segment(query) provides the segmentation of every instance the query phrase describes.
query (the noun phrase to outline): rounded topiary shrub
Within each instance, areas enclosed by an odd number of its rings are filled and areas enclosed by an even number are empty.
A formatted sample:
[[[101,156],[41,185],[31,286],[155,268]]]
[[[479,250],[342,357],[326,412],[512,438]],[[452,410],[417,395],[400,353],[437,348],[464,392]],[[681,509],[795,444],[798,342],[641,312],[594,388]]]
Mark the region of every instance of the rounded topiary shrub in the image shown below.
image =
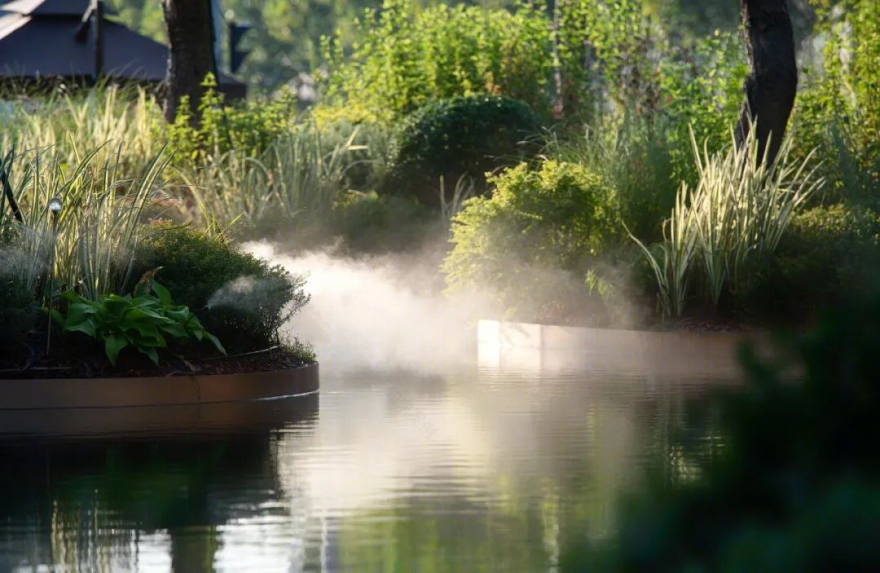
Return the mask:
[[[302,288],[305,282],[303,278],[292,274],[279,265],[272,265],[261,259],[240,251],[226,239],[188,228],[158,224],[137,249],[131,280],[131,288],[145,272],[158,269],[155,279],[169,290],[176,304],[186,305],[195,313],[208,331],[217,336],[230,354],[266,348],[279,342],[278,329],[310,299]]]
[[[527,104],[516,100],[492,95],[476,95],[444,99],[424,106],[407,117],[392,138],[389,161],[390,171],[384,185],[386,191],[393,193],[413,194],[426,204],[435,205],[440,204],[440,180],[442,176],[447,199],[451,198],[457,182],[463,175],[474,179],[477,190],[485,188],[485,174],[500,167],[513,165],[537,152],[537,145],[531,140],[541,127],[537,119]]]
[[[591,319],[595,311],[585,306],[591,290],[586,279],[607,249],[619,239],[621,226],[615,194],[597,175],[578,164],[545,161],[537,169],[521,164],[487,180],[492,187],[492,197],[477,197],[466,202],[464,208],[453,220],[452,240],[454,247],[442,265],[448,283],[453,290],[487,289],[494,294],[509,316],[532,321],[568,322]]]

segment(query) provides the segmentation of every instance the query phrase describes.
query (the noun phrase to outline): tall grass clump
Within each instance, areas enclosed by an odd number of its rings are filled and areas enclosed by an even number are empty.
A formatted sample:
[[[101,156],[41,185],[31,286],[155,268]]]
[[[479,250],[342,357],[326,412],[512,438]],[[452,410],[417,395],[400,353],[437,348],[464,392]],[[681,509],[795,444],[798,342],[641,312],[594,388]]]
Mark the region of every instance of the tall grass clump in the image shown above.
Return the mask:
[[[207,164],[190,172],[182,171],[181,176],[195,200],[200,216],[206,220],[213,220],[225,227],[238,222],[251,229],[297,221],[301,223],[324,223],[328,220],[331,208],[343,189],[347,170],[361,159],[353,159],[353,152],[363,152],[368,147],[354,143],[359,134],[355,128],[346,139],[326,145],[321,131],[310,121],[284,131],[260,156],[252,157],[239,150],[234,149],[210,159]]]
[[[28,266],[22,271],[32,290],[42,281],[48,291],[55,288],[74,289],[94,301],[101,294],[121,292],[130,274],[132,257],[139,238],[139,226],[146,208],[156,196],[159,178],[166,164],[163,152],[157,153],[145,167],[144,176],[133,180],[122,176],[118,150],[116,160],[99,164],[97,158],[104,148],[94,148],[70,164],[47,153],[31,152],[18,155],[10,166],[9,188],[21,212],[21,221],[7,216],[3,221],[5,232],[11,236],[10,246]]]
[[[161,120],[161,109],[152,95],[140,88],[105,85],[87,92],[20,99],[0,117],[0,148],[9,149],[14,145],[25,151],[51,151],[53,158],[60,163],[75,165],[81,158],[81,149],[99,149],[95,158],[97,164],[113,163],[128,177],[138,177],[143,175],[162,146],[162,138],[156,127]]]
[[[701,150],[692,133],[691,139],[699,181],[694,189],[682,183],[671,217],[664,224],[664,242],[651,249],[633,235],[653,270],[659,291],[659,299],[664,315],[679,317],[684,310],[692,282],[702,282],[707,303],[714,313],[725,290],[736,293],[743,274],[766,268],[785,231],[806,200],[822,185],[811,156],[799,161],[791,161],[792,137],[787,137],[783,143],[778,158],[771,164],[758,155],[758,144],[753,128],[740,146],[735,141],[727,151],[712,155],[705,147]]]

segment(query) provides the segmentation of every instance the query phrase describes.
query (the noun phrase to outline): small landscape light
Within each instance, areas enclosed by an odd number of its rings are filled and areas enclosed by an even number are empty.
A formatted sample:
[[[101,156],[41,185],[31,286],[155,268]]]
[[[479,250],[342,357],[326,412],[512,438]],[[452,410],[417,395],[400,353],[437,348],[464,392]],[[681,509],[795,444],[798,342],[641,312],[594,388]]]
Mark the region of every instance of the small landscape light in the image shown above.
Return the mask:
[[[54,213],[57,213],[61,211],[63,207],[63,203],[60,197],[56,196],[49,200],[48,209]]]

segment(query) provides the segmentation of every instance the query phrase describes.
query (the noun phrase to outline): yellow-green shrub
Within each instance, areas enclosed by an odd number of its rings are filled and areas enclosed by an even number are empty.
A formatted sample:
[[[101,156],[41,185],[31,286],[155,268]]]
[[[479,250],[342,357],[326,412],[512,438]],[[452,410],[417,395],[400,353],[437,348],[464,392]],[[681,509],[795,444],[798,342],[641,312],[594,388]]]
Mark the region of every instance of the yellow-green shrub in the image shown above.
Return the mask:
[[[599,177],[580,165],[550,160],[533,169],[523,163],[488,179],[493,195],[469,200],[454,219],[451,242],[455,245],[442,266],[452,289],[490,289],[510,314],[535,320],[569,320],[584,316],[586,302],[590,294],[584,278],[592,266],[619,237],[621,230],[615,194]]]

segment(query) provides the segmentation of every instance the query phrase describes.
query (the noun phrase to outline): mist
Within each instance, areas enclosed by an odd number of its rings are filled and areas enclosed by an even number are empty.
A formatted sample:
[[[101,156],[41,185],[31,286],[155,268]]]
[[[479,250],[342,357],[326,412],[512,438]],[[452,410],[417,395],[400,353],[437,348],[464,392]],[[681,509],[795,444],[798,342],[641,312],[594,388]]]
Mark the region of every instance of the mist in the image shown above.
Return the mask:
[[[311,301],[285,325],[283,333],[312,344],[321,363],[335,369],[405,370],[428,373],[474,362],[476,358],[476,321],[493,313],[494,309],[488,296],[474,294],[454,297],[443,293],[435,256],[389,255],[355,259],[337,256],[325,251],[288,255],[276,246],[265,242],[245,244],[246,251],[284,267],[292,273],[306,276],[305,291],[311,295]]]

